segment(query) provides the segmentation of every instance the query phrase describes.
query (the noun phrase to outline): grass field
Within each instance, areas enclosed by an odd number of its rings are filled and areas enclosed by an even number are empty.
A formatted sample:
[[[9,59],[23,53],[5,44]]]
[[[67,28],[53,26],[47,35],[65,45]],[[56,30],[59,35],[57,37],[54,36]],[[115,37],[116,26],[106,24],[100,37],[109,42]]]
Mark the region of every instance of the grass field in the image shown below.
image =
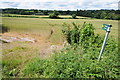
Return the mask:
[[[15,75],[13,74],[17,74],[18,78],[19,76],[20,78],[21,74],[18,75],[17,73],[21,73],[19,72],[25,67],[26,63],[30,61],[32,58],[41,56],[42,54],[42,58],[47,55],[49,56],[49,54],[51,51],[49,49],[51,45],[55,45],[62,44],[65,40],[63,36],[62,31],[61,31],[63,27],[62,28],[63,23],[66,23],[71,25],[72,22],[74,22],[82,26],[84,22],[91,23],[94,25],[95,29],[95,33],[99,34],[99,35],[103,36],[105,35],[105,31],[100,28],[102,28],[102,24],[112,24],[111,32],[109,36],[109,38],[111,38],[117,42],[118,40],[118,21],[116,20],[108,20],[96,19],[92,19],[88,18],[84,19],[86,17],[79,17],[79,19],[57,19],[41,18],[43,17],[49,17],[47,16],[39,16],[40,18],[28,18],[6,17],[2,17],[2,24],[7,27],[10,28],[10,32],[7,34],[8,33],[3,33],[10,36],[17,36],[28,37],[33,37],[39,40],[41,40],[35,43],[24,42],[20,42],[4,43],[2,47],[2,53],[3,67],[3,75],[4,77],[8,77],[9,75],[14,77]],[[53,33],[51,37],[49,37],[52,29],[53,31]],[[67,17],[68,18],[71,16],[60,16],[65,18]],[[49,52],[44,52],[47,51]]]
[[[96,33],[101,35],[105,35],[105,31],[101,29],[103,23],[104,24],[112,24],[113,28],[112,26],[110,35],[111,36],[115,37],[113,38],[117,40],[118,38],[118,21],[116,20],[110,20],[94,19],[51,19],[35,18],[19,18],[5,17],[1,20],[3,20],[3,24],[8,27],[9,27],[11,31],[20,32],[31,33],[40,34],[42,36],[47,37],[49,34],[51,29],[53,28],[54,30],[54,35],[50,38],[53,39],[54,42],[61,42],[62,40],[61,34],[62,24],[65,23],[71,24],[73,22],[78,23],[76,24],[82,25],[84,22],[91,23],[93,24],[96,30],[95,31]],[[70,16],[65,16],[68,17]],[[63,17],[65,17],[64,15]]]

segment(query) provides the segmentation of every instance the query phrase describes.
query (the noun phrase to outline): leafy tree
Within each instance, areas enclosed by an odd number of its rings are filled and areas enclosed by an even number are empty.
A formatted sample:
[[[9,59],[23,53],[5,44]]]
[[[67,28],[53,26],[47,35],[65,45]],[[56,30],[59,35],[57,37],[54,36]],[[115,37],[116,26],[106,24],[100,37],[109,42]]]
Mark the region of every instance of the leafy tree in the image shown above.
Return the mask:
[[[76,14],[72,14],[72,18],[75,19],[76,19]]]
[[[113,19],[114,15],[113,13],[108,13],[107,18],[108,19]]]
[[[59,13],[57,11],[53,11],[55,12],[49,14],[49,17],[52,18],[58,18]]]
[[[101,19],[107,19],[116,20],[120,20],[120,14],[119,16],[120,10],[80,10],[72,11],[68,10],[66,11],[58,10],[60,11],[46,10],[42,10],[28,9],[19,9],[9,8],[5,8],[7,9],[2,9],[2,13],[9,14],[14,14],[29,15],[35,14],[48,15],[49,13],[49,17],[52,18],[60,18],[58,16],[59,14],[64,15],[72,15],[73,13],[77,15],[75,16],[81,16],[94,18]]]
[[[106,19],[107,15],[107,13],[105,12],[101,12],[100,17],[102,19]]]

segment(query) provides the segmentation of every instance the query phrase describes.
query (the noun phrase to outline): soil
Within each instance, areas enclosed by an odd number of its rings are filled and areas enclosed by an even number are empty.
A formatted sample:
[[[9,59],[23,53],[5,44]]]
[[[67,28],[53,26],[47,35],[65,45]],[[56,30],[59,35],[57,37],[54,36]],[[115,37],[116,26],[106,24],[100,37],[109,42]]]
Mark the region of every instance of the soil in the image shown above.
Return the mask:
[[[11,41],[7,43],[10,43],[19,41],[24,42],[26,42],[31,46],[39,50],[39,53],[40,57],[45,58],[49,55],[53,53],[55,52],[53,51],[58,51],[62,49],[64,46],[64,44],[62,43],[57,44],[53,43],[52,43],[48,40],[46,38],[39,36],[41,35],[35,34],[30,34],[24,33],[12,32],[9,32],[1,34],[3,36],[0,36],[1,38],[0,39],[1,39],[5,40],[3,39]],[[4,46],[4,43],[3,44]]]

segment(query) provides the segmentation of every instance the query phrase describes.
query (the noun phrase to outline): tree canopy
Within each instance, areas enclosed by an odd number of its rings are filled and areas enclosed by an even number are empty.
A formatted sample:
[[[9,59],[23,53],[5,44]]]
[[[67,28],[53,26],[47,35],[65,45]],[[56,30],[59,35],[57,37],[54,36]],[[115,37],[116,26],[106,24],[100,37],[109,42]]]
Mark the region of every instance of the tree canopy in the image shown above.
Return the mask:
[[[104,19],[119,20],[120,20],[120,16],[119,13],[120,15],[120,10],[78,10],[78,9],[75,11],[65,10],[67,11],[57,10],[58,11],[52,10],[44,10],[30,9],[21,9],[9,8],[5,8],[7,9],[2,9],[2,13],[5,14],[3,13],[10,14],[14,14],[29,15],[49,15],[49,17],[56,17],[57,19],[58,15],[71,15],[75,13],[77,17],[78,16],[91,17],[91,18]]]

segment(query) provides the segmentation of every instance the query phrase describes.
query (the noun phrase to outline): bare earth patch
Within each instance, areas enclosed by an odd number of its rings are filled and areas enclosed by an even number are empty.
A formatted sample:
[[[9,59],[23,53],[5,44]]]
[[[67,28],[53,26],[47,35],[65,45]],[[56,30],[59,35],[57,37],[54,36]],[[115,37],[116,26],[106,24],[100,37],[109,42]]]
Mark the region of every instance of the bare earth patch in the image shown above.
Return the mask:
[[[42,58],[46,58],[52,53],[55,51],[59,51],[60,50],[64,47],[63,43],[56,44],[52,43],[48,40],[44,38],[37,34],[31,34],[23,33],[11,32],[7,32],[9,33],[0,34],[3,36],[0,36],[0,39],[3,43],[3,47],[5,43],[8,44],[10,44],[14,42],[24,42],[28,44],[28,45],[33,47],[37,49],[39,52],[39,54],[38,55]],[[20,45],[25,45],[21,43]],[[7,49],[9,47],[8,45]],[[3,49],[5,49],[4,46]]]

